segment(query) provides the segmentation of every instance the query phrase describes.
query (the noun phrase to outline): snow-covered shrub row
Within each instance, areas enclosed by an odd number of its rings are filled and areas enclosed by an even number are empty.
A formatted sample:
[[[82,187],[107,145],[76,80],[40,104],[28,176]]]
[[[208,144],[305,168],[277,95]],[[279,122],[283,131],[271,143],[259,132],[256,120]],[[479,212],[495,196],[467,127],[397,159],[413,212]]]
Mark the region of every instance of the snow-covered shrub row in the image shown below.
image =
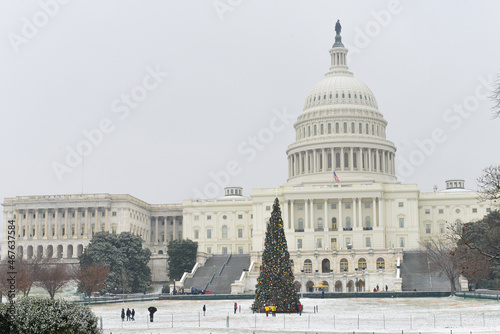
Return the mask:
[[[30,297],[16,299],[15,308],[14,325],[11,331],[11,323],[8,312],[9,304],[0,304],[0,333],[5,333],[46,334],[101,334],[102,332],[98,327],[98,319],[87,306],[63,300],[53,300],[48,298]]]

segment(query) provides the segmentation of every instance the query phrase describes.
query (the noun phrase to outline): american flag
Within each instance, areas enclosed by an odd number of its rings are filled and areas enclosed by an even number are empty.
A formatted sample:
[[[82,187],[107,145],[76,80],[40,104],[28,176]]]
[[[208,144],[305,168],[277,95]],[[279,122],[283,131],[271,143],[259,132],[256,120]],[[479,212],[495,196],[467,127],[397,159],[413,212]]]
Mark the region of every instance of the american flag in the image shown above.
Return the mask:
[[[335,171],[333,171],[333,176],[336,182],[339,183],[340,181],[338,177],[339,176],[337,176]]]

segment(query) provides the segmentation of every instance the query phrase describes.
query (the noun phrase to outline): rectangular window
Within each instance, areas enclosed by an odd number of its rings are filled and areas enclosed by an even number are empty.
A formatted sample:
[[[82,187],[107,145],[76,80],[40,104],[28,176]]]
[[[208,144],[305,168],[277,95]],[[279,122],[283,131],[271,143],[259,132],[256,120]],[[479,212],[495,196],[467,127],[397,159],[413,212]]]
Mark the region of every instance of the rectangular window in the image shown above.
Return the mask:
[[[243,215],[239,214],[238,217],[238,219],[243,219]]]
[[[477,208],[473,208],[472,211],[473,213],[477,213]]]
[[[244,230],[240,228],[239,230],[238,228],[238,238],[242,238],[243,231]]]
[[[82,217],[85,217],[85,212],[82,212]]]
[[[197,215],[195,215],[194,218],[195,221],[199,220],[199,216]]]
[[[222,247],[222,254],[225,255],[228,253],[227,247]]]
[[[403,207],[404,205],[404,203],[402,202],[398,202],[398,207]]]
[[[199,230],[194,230],[194,239],[198,239],[199,237]]]
[[[371,239],[370,237],[366,237],[365,242],[366,240],[366,247],[371,247]]]
[[[444,233],[444,224],[441,224],[439,225],[440,233]]]
[[[238,247],[238,254],[243,254],[243,247]]]
[[[207,229],[207,239],[211,239],[211,236],[212,232],[211,234],[211,229]]]
[[[271,207],[270,206],[266,206],[266,211],[270,211],[271,209]]]
[[[251,219],[253,219],[253,214],[251,214]]]
[[[345,206],[346,209],[350,209],[351,207],[350,203],[346,203]]]
[[[207,220],[211,220],[212,218],[212,216],[211,215],[207,215]]]
[[[336,209],[336,204],[331,204],[331,209]]]
[[[400,238],[400,247],[404,247],[405,245],[405,239],[404,238]]]
[[[211,247],[207,247],[207,253],[210,254],[211,254]]]
[[[302,248],[302,239],[297,239],[297,248],[300,249]]]
[[[117,216],[117,212],[112,212],[112,216]]]
[[[55,213],[54,212],[52,216],[53,216],[54,219],[55,217]],[[14,217],[15,219],[15,216]]]
[[[431,224],[426,224],[426,233],[429,234],[431,233]]]
[[[348,249],[352,249],[351,237],[350,239],[349,237],[345,239],[346,247]]]
[[[73,219],[75,216],[75,212],[73,212],[72,215]]]
[[[487,213],[491,212],[491,209],[490,208],[486,208],[486,212],[489,212]]]
[[[317,239],[317,248],[320,249],[322,248],[322,239]]]
[[[317,209],[321,210],[322,208],[322,204],[318,204],[317,207]]]
[[[105,212],[102,212],[102,217],[105,217]]]
[[[439,214],[443,214],[444,212],[444,210],[443,209],[439,209]]]
[[[331,248],[332,250],[336,250],[337,248],[337,239],[335,238],[331,238]]]
[[[298,210],[303,210],[303,205],[298,205]]]
[[[370,208],[370,203],[365,203],[365,208]]]
[[[430,214],[430,209],[425,209],[425,214]]]
[[[399,226],[400,228],[404,228],[404,218],[399,218]]]

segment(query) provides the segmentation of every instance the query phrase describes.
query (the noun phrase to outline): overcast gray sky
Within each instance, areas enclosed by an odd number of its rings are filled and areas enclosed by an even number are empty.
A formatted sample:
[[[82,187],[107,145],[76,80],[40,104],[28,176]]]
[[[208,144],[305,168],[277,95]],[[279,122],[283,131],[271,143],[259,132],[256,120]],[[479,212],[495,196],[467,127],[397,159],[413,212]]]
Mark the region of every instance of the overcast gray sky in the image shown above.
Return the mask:
[[[491,120],[492,101],[486,98],[489,80],[497,76],[500,69],[500,1],[240,1],[236,0],[204,1],[46,1],[4,1],[0,17],[0,98],[1,124],[0,197],[41,194],[72,194],[82,192],[82,163],[74,152],[89,151],[84,161],[84,193],[128,193],[150,203],[179,203],[185,199],[218,191],[211,173],[219,174],[222,185],[224,173],[231,171],[230,184],[244,187],[244,194],[249,196],[252,188],[273,187],[285,183],[287,176],[286,147],[296,139],[290,114],[295,117],[301,112],[308,90],[328,72],[330,59],[328,51],[334,41],[334,23],[340,18],[344,45],[350,48],[349,66],[354,75],[370,87],[388,124],[387,138],[396,144],[400,181],[407,183],[417,183],[422,191],[432,191],[433,184],[442,189],[447,178],[465,178],[467,188],[476,189],[475,180],[485,166],[499,163],[500,119]]]

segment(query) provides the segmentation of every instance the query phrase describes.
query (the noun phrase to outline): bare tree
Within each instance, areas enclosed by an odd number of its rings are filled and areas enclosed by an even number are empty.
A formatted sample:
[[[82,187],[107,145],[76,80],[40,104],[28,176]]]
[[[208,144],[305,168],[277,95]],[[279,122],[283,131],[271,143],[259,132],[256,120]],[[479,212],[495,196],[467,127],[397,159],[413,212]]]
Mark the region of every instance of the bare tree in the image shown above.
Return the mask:
[[[461,271],[461,263],[460,258],[454,255],[454,252],[456,247],[453,242],[446,240],[427,239],[425,243],[420,244],[425,247],[425,252],[429,263],[430,271],[444,274],[448,278],[450,285],[451,296],[455,294],[455,281],[460,277]]]
[[[109,266],[103,264],[93,263],[87,266],[79,266],[74,269],[72,274],[73,278],[78,284],[80,290],[84,292],[89,297],[89,301],[94,292],[101,290],[106,287],[105,281],[109,274],[110,270]]]
[[[500,207],[500,165],[495,166],[490,166],[484,169],[482,175],[477,179],[479,190],[479,199],[482,201],[491,201],[495,207]]]
[[[40,268],[41,263],[40,260],[35,258],[26,260],[18,257],[16,264],[16,272],[17,270],[16,279],[17,291],[23,292],[24,296],[28,296],[32,286],[33,286],[35,278]]]
[[[54,299],[55,294],[65,285],[71,280],[71,276],[67,270],[65,265],[61,263],[52,263],[48,261],[42,264],[37,274],[35,284],[40,287],[46,290],[49,294],[51,299]]]
[[[491,260],[479,253],[477,250],[471,249],[464,245],[460,245],[454,250],[452,254],[457,257],[460,265],[460,271],[463,276],[467,278],[469,282],[476,286],[480,281],[489,277],[492,271],[491,266]]]

